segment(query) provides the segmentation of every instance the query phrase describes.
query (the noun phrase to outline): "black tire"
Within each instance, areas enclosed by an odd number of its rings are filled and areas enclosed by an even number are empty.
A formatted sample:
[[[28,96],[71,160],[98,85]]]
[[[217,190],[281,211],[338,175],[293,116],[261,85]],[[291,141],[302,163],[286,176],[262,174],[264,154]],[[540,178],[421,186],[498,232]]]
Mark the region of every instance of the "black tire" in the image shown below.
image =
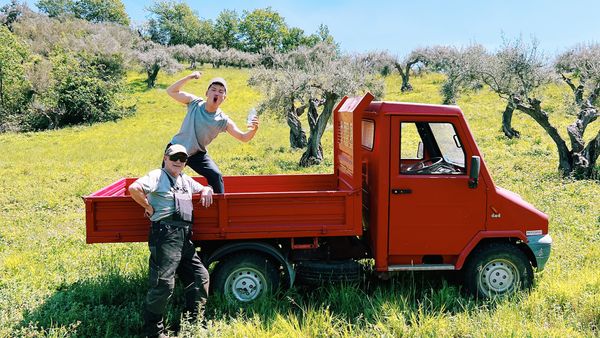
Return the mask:
[[[362,274],[362,266],[357,262],[353,260],[342,260],[340,261],[331,261],[327,262],[321,261],[301,261],[296,264],[296,278],[298,283],[308,285],[319,285],[325,283],[354,282],[359,282]]]
[[[245,303],[254,301],[272,292],[278,288],[280,280],[278,268],[273,261],[264,255],[256,253],[238,253],[221,258],[216,267],[211,279],[211,285],[214,292],[222,294],[227,301],[232,302],[240,302]]]
[[[476,297],[485,298],[489,298],[508,295],[516,292],[520,290],[525,290],[531,288],[533,280],[533,269],[526,255],[518,248],[515,245],[507,243],[491,243],[475,250],[470,256],[464,268],[464,280],[467,291]]]

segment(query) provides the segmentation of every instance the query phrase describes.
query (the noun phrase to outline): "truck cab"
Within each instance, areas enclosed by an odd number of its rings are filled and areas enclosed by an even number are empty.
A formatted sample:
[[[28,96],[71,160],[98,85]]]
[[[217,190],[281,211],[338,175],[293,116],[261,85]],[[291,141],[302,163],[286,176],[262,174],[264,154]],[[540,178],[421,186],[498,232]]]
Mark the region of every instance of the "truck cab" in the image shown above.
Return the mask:
[[[361,158],[363,166],[363,212],[377,271],[384,273],[411,270],[464,270],[466,287],[476,294],[486,297],[505,292],[518,286],[527,287],[531,285],[532,267],[542,270],[549,256],[551,239],[548,235],[548,217],[518,196],[494,184],[464,116],[459,107],[393,102],[372,102],[361,113]]]

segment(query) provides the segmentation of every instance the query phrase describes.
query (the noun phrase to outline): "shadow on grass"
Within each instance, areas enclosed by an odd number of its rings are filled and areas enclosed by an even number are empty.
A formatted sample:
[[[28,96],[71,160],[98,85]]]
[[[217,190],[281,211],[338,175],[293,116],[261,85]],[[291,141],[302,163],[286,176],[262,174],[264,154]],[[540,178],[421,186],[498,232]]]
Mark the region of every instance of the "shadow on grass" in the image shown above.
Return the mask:
[[[33,311],[25,314],[18,330],[43,332],[43,335],[53,336],[57,332],[61,332],[60,336],[95,337],[128,337],[140,335],[142,324],[142,317],[141,310],[147,287],[147,279],[142,276],[125,276],[118,274],[111,274],[88,280],[83,280],[59,289],[54,294],[47,298],[43,304]]]
[[[317,286],[298,286],[247,305],[230,304],[217,295],[211,295],[206,311],[206,319],[228,323],[233,320],[258,318],[263,329],[268,330],[278,317],[295,316],[301,325],[312,315],[321,314],[326,311],[341,320],[361,326],[373,324],[384,319],[385,313],[392,310],[408,318],[419,318],[423,316],[461,313],[485,306],[492,311],[495,303],[477,301],[462,295],[453,275],[447,274],[441,277],[439,273],[413,273],[407,272],[384,282],[369,274],[359,283],[330,284]],[[136,337],[142,335],[142,308],[147,289],[146,275],[134,275],[108,274],[94,279],[80,281],[58,290],[34,311],[25,314],[16,331],[32,337],[32,332],[46,336],[112,337]],[[164,324],[171,329],[177,327],[183,306],[182,287],[178,285],[169,303]]]
[[[254,303],[243,306],[228,304],[222,299],[211,299],[212,305],[208,318],[229,321],[234,320],[252,322],[252,318],[259,317],[261,327],[266,331],[273,327],[273,322],[279,317],[295,316],[300,325],[314,325],[315,318],[327,314],[346,323],[356,324],[360,328],[366,328],[379,322],[385,322],[387,317],[391,312],[407,320],[407,325],[416,325],[426,317],[436,318],[442,315],[454,315],[483,308],[493,312],[499,301],[485,301],[473,299],[462,292],[458,272],[443,272],[410,272],[402,273],[386,281],[380,280],[372,274],[366,274],[360,283],[345,283],[314,285],[300,285]]]
[[[162,84],[158,84],[157,82],[153,88],[148,88],[147,83],[144,79],[139,79],[137,80],[133,80],[128,82],[127,84],[127,88],[132,92],[144,92],[155,89],[166,89],[168,85]]]

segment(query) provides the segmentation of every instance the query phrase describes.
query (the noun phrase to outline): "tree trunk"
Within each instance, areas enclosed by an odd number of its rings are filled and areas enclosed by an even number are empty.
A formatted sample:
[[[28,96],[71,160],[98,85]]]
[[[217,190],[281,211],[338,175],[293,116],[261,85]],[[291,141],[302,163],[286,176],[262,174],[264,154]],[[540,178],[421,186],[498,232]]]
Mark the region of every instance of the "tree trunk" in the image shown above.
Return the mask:
[[[514,100],[515,104],[515,108],[525,113],[530,116],[543,128],[556,144],[559,157],[559,164],[558,168],[565,177],[571,174],[573,170],[571,154],[565,142],[559,134],[556,128],[549,123],[547,112],[541,109],[541,101],[534,99],[526,99],[529,101],[524,104],[520,99],[515,97]]]
[[[584,134],[586,129],[589,124],[597,119],[599,115],[598,109],[594,105],[594,103],[600,93],[600,85],[595,86],[586,100],[584,98],[585,90],[584,79],[580,79],[579,85],[575,85],[571,79],[564,75],[560,74],[564,80],[571,89],[573,93],[575,102],[579,109],[576,121],[567,127],[567,132],[569,136],[571,144],[571,173],[576,178],[582,179],[585,178],[597,178],[599,173],[595,170],[598,157],[600,153],[600,130],[597,136],[585,146]]]
[[[289,110],[287,112],[287,123],[290,128],[290,146],[294,149],[303,148],[307,145],[306,134],[302,127],[301,122],[298,116],[298,110],[294,107],[292,102]]]
[[[160,66],[156,65],[153,65],[151,69],[147,71],[148,79],[147,77],[146,83],[147,81],[147,86],[148,88],[152,88],[155,86],[155,82],[158,74],[160,70]]]
[[[584,139],[584,134],[586,129],[589,124],[597,119],[599,114],[597,109],[595,107],[584,102],[581,107],[577,120],[572,124],[567,127],[567,132],[571,141],[573,174],[574,174],[576,178],[591,178],[594,174],[595,165],[598,155],[598,136],[586,146]]]
[[[600,153],[600,130],[595,138],[591,141],[588,144],[584,149],[583,154],[588,160],[589,162],[586,172],[585,178],[600,179],[600,170],[596,169],[596,164],[598,160]]]
[[[409,82],[409,76],[407,71],[405,74],[407,75],[402,75],[402,82],[401,91],[404,92],[408,91],[412,91],[413,89],[412,85]]]
[[[412,85],[409,82],[410,75],[410,71],[413,65],[420,61],[419,60],[419,59],[408,61],[404,68],[401,63],[395,62],[394,65],[395,67],[398,71],[402,79],[401,92],[412,91],[413,89]]]
[[[515,105],[512,99],[509,99],[506,107],[503,113],[502,118],[502,129],[505,135],[510,139],[514,137],[519,138],[521,133],[512,128],[512,120],[513,114],[515,107]]]
[[[308,113],[309,119],[309,124],[311,124],[310,136],[307,145],[307,149],[299,161],[299,165],[303,167],[320,164],[323,159],[321,140],[323,134],[326,128],[328,122],[331,117],[334,105],[338,97],[338,95],[334,93],[326,93],[325,96],[324,105],[322,113],[318,116],[317,108],[322,102],[315,100],[310,100]],[[310,122],[311,118],[315,122]]]

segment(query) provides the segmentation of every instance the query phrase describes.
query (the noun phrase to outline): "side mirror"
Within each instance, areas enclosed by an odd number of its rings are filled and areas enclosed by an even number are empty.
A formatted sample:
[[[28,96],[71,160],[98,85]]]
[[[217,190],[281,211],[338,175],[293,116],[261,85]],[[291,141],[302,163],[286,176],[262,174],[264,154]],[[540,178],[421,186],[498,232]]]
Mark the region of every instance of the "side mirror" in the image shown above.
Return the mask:
[[[472,156],[471,160],[471,164],[469,178],[469,183],[468,181],[469,188],[473,189],[477,187],[478,185],[479,176],[480,172],[480,157],[478,156]]]

